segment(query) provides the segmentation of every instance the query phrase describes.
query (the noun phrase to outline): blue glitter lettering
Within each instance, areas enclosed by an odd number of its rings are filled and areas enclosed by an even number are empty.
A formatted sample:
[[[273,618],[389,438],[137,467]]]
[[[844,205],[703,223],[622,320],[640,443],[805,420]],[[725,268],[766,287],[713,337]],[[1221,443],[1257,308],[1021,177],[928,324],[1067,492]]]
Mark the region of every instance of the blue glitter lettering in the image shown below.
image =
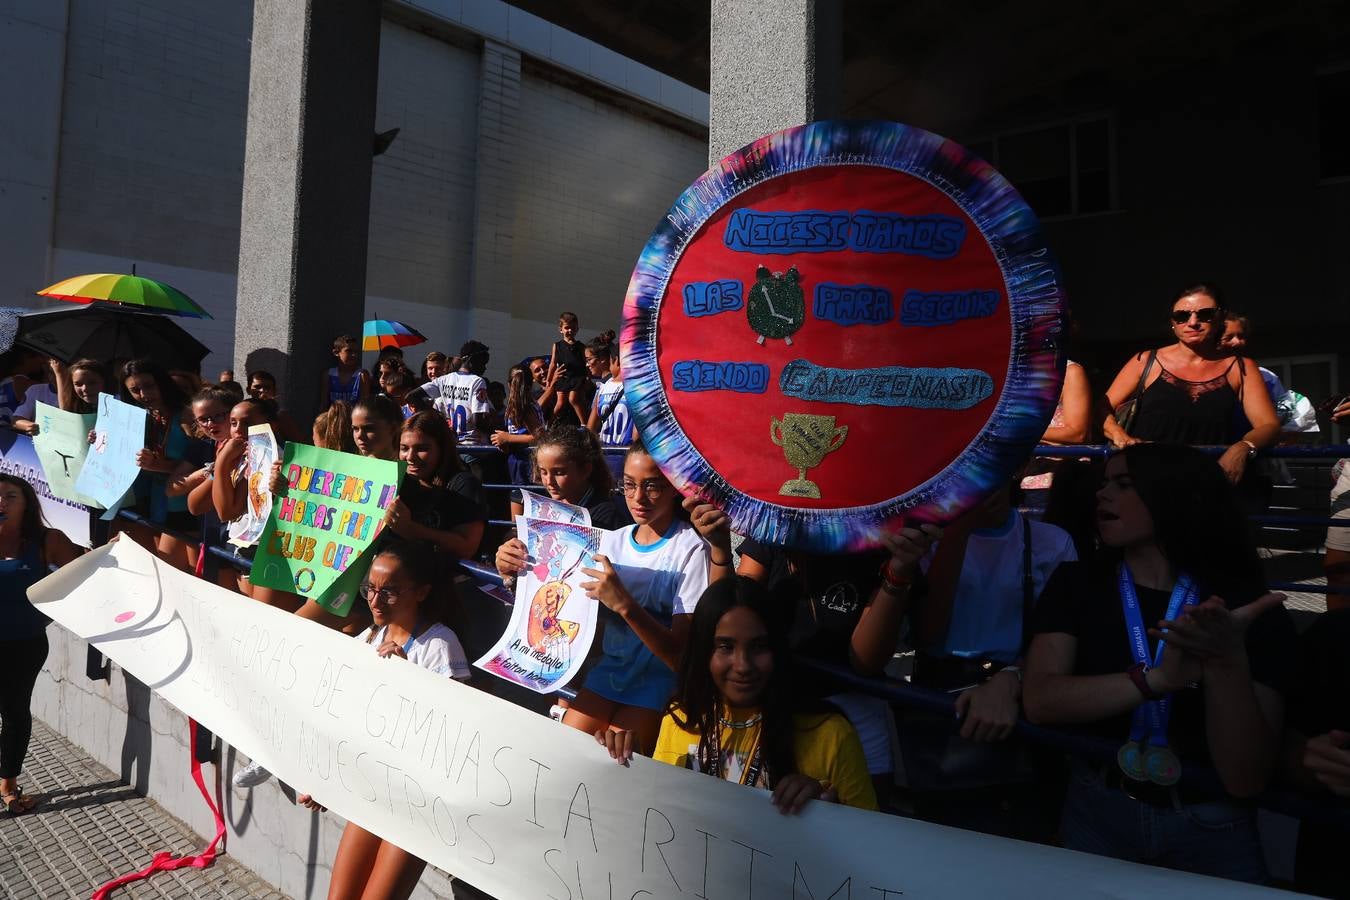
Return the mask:
[[[862,284],[856,285],[846,285],[830,283],[823,283],[816,286],[814,297],[814,314],[816,318],[845,326],[861,324],[877,325],[889,322],[893,316],[893,305],[891,292],[883,287]]]
[[[999,293],[995,291],[974,291],[943,293],[928,293],[912,290],[906,292],[902,298],[900,318],[901,324],[927,327],[948,324],[965,319],[989,317],[999,306]]]
[[[950,259],[960,251],[966,233],[966,226],[961,220],[943,215],[911,216],[863,211],[853,213],[849,248],[857,252],[878,253],[897,253],[921,256],[933,259]]]
[[[769,379],[768,365],[751,362],[707,362],[699,360],[676,361],[672,368],[671,390],[683,392],[698,392],[722,390],[744,393],[762,394],[766,391]]]
[[[810,401],[856,405],[956,410],[969,408],[992,396],[994,387],[992,376],[980,370],[950,367],[940,368],[892,366],[861,369],[849,369],[818,366],[804,359],[797,359],[787,364],[782,371],[779,385],[784,395]]]
[[[683,290],[684,311],[688,317],[702,317],[729,311],[740,310],[743,306],[743,284],[738,280],[718,280],[707,282],[693,282],[685,286]]]
[[[847,249],[850,219],[847,211],[832,212],[813,210],[790,212],[763,212],[751,209],[738,209],[729,217],[724,234],[724,244],[732,250],[761,253],[782,254],[801,252],[822,252]]]

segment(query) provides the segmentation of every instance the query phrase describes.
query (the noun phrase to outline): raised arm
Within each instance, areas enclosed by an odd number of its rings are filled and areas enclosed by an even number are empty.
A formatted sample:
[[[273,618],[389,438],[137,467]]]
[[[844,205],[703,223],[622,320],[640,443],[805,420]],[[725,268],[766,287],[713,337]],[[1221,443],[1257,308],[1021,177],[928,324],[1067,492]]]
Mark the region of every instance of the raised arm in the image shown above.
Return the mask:
[[[922,525],[883,535],[883,540],[890,554],[880,581],[852,633],[849,654],[850,664],[859,674],[874,676],[882,674],[896,650],[901,626],[908,608],[910,587],[917,570],[917,562],[944,533],[934,525]]]
[[[238,518],[245,513],[247,500],[243,482],[235,483],[232,477],[233,472],[246,450],[246,440],[242,438],[231,438],[223,443],[218,450],[212,482],[212,499],[218,516],[222,522],[228,522]]]

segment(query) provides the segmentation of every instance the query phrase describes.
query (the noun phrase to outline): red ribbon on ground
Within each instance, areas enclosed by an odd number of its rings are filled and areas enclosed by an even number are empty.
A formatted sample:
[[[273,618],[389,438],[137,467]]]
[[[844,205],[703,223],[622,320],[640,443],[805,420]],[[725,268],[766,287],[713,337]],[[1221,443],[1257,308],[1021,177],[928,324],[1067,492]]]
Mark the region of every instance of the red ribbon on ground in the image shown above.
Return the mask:
[[[100,886],[91,896],[91,900],[105,900],[115,890],[124,885],[145,879],[159,871],[170,871],[185,867],[204,868],[212,864],[217,854],[217,847],[224,840],[225,824],[222,813],[213,800],[205,785],[197,752],[198,723],[189,718],[190,738],[191,774],[215,819],[216,835],[207,847],[198,855],[174,858],[170,852],[162,852],[155,855],[150,865],[141,871],[121,876]]]

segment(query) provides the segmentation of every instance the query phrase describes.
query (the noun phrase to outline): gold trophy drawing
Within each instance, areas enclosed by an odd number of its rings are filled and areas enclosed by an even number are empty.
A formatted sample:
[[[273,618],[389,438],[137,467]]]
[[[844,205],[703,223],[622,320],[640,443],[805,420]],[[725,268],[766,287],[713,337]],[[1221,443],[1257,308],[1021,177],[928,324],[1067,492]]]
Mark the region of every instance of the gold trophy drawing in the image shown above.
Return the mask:
[[[773,443],[783,448],[788,463],[798,469],[799,477],[785,481],[778,494],[785,496],[819,499],[821,495],[818,484],[806,478],[807,470],[820,465],[826,455],[838,449],[847,438],[848,426],[836,426],[836,417],[831,416],[795,413],[785,413],[781,419],[771,418],[770,436]]]

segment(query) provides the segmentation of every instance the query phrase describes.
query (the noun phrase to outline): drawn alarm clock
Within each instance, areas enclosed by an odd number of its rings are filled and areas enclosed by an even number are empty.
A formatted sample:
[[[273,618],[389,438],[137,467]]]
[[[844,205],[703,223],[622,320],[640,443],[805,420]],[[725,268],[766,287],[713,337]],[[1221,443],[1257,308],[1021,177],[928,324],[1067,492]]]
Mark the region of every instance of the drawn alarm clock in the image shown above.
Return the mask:
[[[793,342],[791,336],[799,330],[804,322],[806,311],[804,292],[800,284],[800,274],[795,266],[790,268],[784,273],[772,273],[766,266],[758,266],[756,273],[756,280],[748,291],[747,318],[750,326],[759,336],[756,342],[762,346],[767,338],[782,339],[790,346]]]

